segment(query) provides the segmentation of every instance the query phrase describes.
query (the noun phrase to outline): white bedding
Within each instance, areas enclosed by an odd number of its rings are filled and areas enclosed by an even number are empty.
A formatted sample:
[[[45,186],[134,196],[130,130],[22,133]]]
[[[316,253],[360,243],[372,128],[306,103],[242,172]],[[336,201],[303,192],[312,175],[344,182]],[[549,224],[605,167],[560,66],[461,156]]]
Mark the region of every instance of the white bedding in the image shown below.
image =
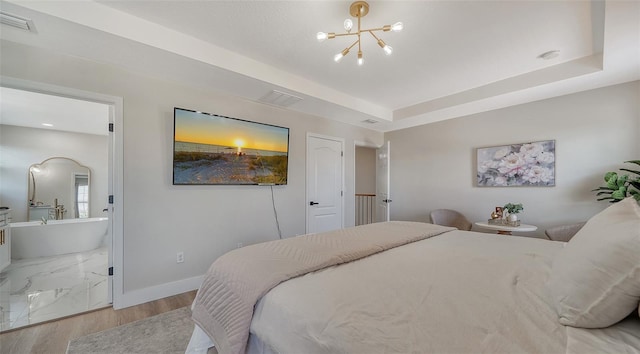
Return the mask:
[[[545,285],[549,275],[554,255],[563,247],[564,243],[535,239],[459,231],[453,231],[432,238],[396,248],[349,263],[314,272],[285,282],[274,288],[257,303],[251,325],[251,343],[258,343],[262,351],[284,353],[569,353],[607,352],[612,348],[626,352],[638,352],[640,320],[633,318],[622,324],[625,329],[611,328],[597,331],[568,328],[560,324]]]
[[[601,329],[591,329],[567,327],[567,335],[568,339],[567,346],[567,354],[602,353],[640,353],[640,319],[635,312],[624,320],[613,326]]]
[[[274,241],[256,244],[229,252],[214,261],[205,276],[192,306],[192,318],[196,324],[216,342],[218,351],[222,354],[241,354],[245,352],[250,333],[250,327],[255,306],[258,300],[271,289],[284,281],[304,274],[366,257],[379,252],[454,230],[454,228],[418,222],[398,221],[389,221]]]

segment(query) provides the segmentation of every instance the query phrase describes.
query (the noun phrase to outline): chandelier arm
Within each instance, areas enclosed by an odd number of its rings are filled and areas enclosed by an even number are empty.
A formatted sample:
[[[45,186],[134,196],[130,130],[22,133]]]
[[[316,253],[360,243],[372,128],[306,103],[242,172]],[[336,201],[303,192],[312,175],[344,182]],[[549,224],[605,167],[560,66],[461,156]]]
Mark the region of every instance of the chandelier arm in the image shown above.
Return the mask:
[[[368,32],[372,34],[375,38],[373,32],[378,31],[384,31],[384,30],[383,26],[379,28],[371,28],[367,29],[359,30],[356,32],[335,33],[330,33],[333,34],[326,39],[332,39],[336,37],[353,36],[358,36],[362,33],[364,32]],[[376,37],[377,40],[379,38],[377,37]]]
[[[359,32],[355,32],[353,33],[336,33],[335,32],[334,37],[344,36],[348,36],[357,35],[359,34]]]
[[[368,29],[362,29],[361,32],[365,32],[378,31],[390,31],[386,29],[387,25],[386,25],[383,27],[374,28]]]
[[[363,16],[359,16],[357,17],[358,21],[358,29],[357,33],[358,41],[357,39],[358,45],[358,49],[360,57],[361,55],[361,18]]]
[[[358,40],[357,40],[351,45],[346,49],[351,50],[354,46],[360,42],[359,38]]]
[[[365,30],[368,32],[377,40],[375,41],[379,41],[381,39],[377,37],[373,32],[373,30]]]

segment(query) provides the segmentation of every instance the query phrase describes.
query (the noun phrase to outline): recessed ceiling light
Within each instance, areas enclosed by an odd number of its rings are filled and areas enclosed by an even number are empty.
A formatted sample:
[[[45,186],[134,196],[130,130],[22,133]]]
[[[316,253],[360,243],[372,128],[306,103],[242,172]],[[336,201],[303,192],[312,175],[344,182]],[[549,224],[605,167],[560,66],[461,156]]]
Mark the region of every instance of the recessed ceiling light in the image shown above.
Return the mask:
[[[546,60],[549,60],[555,58],[559,56],[559,50],[552,50],[547,52],[546,52],[539,55],[538,58]]]
[[[53,124],[47,123],[42,123],[43,126],[49,127],[53,127]]]

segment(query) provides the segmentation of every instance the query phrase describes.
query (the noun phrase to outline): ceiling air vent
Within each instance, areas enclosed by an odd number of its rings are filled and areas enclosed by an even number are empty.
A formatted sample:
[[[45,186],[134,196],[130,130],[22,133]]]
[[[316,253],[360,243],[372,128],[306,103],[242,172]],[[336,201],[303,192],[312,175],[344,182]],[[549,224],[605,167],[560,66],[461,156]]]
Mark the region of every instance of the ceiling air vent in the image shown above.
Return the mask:
[[[20,17],[15,15],[0,11],[0,23],[17,28],[28,31],[32,32],[36,32],[34,24],[32,20]]]
[[[363,123],[374,124],[378,123],[378,121],[371,119],[367,119],[362,121]]]
[[[302,100],[302,98],[295,96],[276,90],[272,90],[272,91],[268,93],[259,99],[259,101],[270,104],[283,107],[288,107]]]

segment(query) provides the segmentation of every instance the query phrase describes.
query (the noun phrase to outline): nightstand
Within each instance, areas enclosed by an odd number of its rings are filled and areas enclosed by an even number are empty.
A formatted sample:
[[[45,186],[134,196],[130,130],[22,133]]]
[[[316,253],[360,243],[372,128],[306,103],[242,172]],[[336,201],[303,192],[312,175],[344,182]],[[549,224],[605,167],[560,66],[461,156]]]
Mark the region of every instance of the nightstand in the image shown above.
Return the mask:
[[[531,232],[537,230],[537,226],[525,224],[519,224],[521,225],[516,227],[505,225],[496,225],[490,224],[486,221],[481,222],[475,222],[475,225],[481,228],[491,230],[496,230],[498,234],[507,235],[512,235],[512,232]]]

